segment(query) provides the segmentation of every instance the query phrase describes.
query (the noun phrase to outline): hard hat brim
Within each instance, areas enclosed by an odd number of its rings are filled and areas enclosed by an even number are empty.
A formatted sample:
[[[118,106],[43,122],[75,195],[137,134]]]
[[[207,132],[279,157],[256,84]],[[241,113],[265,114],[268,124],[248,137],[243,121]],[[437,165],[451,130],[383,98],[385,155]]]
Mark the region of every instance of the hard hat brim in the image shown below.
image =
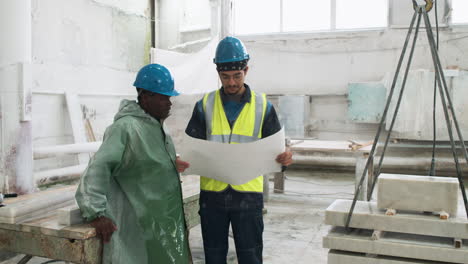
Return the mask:
[[[181,94],[175,90],[174,90],[170,92],[158,92],[158,93],[169,96],[177,96]]]

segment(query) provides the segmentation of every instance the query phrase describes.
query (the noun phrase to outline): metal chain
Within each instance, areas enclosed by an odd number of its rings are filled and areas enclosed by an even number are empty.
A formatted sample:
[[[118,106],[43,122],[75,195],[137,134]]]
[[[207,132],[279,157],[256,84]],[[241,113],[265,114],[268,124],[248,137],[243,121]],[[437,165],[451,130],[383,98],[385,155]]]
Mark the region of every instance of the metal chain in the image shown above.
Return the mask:
[[[385,153],[401,100],[407,76],[411,63],[414,51],[416,45],[418,32],[420,27],[421,15],[424,19],[426,30],[435,70],[435,76],[438,86],[443,107],[449,135],[460,187],[463,197],[466,213],[468,217],[468,203],[461,170],[457,154],[448,111],[450,110],[458,135],[467,164],[468,162],[468,153],[464,143],[463,137],[457,120],[455,114],[445,78],[438,54],[438,47],[439,43],[437,35],[437,44],[436,46],[428,14],[427,5],[430,1],[432,9],[432,1],[426,0],[426,8],[419,6],[415,10],[402,51],[389,95],[370,154],[358,185],[356,189],[353,201],[349,212],[347,218],[345,226],[346,230],[350,232],[349,224],[360,192],[369,167],[371,158],[373,157],[388,110],[394,91],[403,59],[405,55],[409,40],[414,27],[416,16],[419,13],[415,34],[404,78],[392,121],[385,143],[378,167],[370,190],[366,199],[370,201],[376,183],[380,172]],[[446,96],[448,103],[448,108],[445,98]],[[413,0],[413,4],[417,3]]]
[[[415,21],[419,11],[415,11],[413,16],[411,22],[401,54],[394,77],[387,101],[380,122],[369,156],[362,174],[358,185],[356,189],[352,204],[347,219],[345,227],[348,232],[349,230],[349,225],[354,208],[357,201],[357,198],[362,188],[362,185],[366,176],[369,167],[371,162],[371,157],[373,157],[375,152],[376,147],[379,140],[380,136],[387,114],[393,95],[395,88],[396,84],[406,51],[414,26]]]

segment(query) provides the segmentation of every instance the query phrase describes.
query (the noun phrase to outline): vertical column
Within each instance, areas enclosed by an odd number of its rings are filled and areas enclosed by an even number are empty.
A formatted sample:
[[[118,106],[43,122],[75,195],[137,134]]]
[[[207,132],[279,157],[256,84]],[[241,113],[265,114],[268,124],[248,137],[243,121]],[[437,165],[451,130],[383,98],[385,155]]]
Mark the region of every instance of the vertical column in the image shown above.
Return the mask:
[[[31,0],[2,0],[0,4],[0,38],[2,42],[0,49],[0,140],[1,147],[0,158],[0,192],[9,192],[26,193],[34,191],[32,144],[31,109],[31,46]]]
[[[274,174],[274,193],[284,193],[284,191],[285,177],[284,172],[277,172],[275,173]]]
[[[230,0],[221,0],[221,22],[220,39],[223,39],[224,37],[232,35],[232,1]]]
[[[220,35],[220,5],[219,0],[210,0],[211,14],[211,37],[214,38],[219,37]]]
[[[369,156],[368,154],[361,153],[357,153],[356,156],[355,178],[355,192],[357,189],[362,176],[363,171],[364,171],[366,166],[367,160]],[[369,174],[365,178],[362,185],[361,190],[357,198],[358,200],[365,201],[367,196],[368,180],[370,173],[370,169],[369,167],[367,174]]]

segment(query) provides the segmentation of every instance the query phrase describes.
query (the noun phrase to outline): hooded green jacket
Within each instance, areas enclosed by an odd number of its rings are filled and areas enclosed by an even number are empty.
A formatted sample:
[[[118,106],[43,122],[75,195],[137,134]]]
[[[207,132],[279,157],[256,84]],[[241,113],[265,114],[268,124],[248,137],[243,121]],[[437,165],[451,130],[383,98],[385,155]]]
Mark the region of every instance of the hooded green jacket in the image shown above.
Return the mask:
[[[189,263],[189,252],[183,208],[182,192],[178,173],[175,165],[176,155],[173,143],[170,136],[166,134],[160,122],[149,115],[134,101],[123,100],[111,126],[107,127],[102,145],[91,160],[88,167],[82,176],[76,195],[76,199],[84,218],[89,221],[99,216],[105,216],[113,220],[118,230],[113,233],[110,243],[104,245],[103,263],[138,264],[142,263],[155,264],[182,264]]]

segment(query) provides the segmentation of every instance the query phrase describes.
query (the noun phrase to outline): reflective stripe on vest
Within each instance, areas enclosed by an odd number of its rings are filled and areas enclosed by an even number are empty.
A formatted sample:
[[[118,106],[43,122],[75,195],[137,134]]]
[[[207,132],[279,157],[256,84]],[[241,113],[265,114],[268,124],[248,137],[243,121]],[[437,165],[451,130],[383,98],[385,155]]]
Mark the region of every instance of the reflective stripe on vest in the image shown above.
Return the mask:
[[[251,100],[245,104],[242,110],[234,123],[232,130],[227,119],[222,102],[220,94],[220,89],[205,95],[203,99],[203,106],[205,114],[207,138],[207,140],[224,143],[236,144],[237,143],[246,143],[256,141],[262,137],[261,131],[266,110],[267,103],[265,94],[257,94],[251,90]],[[243,192],[263,192],[263,176],[260,176],[242,185],[231,185],[233,189]],[[202,190],[219,192],[227,188],[229,184],[204,177],[200,177],[200,186]]]

